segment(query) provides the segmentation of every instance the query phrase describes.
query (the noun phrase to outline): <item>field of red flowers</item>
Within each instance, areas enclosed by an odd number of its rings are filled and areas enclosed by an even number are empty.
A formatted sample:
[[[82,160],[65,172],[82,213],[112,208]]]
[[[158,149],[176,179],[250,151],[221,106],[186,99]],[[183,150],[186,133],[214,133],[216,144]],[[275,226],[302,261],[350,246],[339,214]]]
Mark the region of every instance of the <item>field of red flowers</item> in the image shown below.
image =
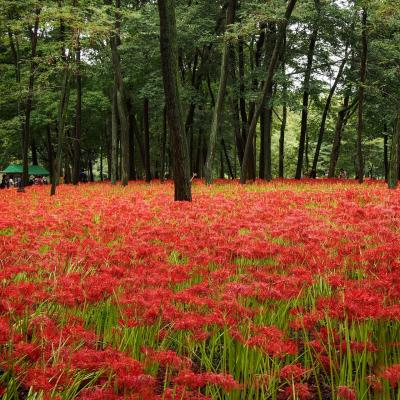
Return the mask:
[[[104,184],[83,185],[78,187],[61,186],[56,197],[50,198],[45,187],[30,187],[24,195],[12,190],[0,191],[0,393],[3,399],[141,399],[145,400],[200,399],[300,399],[400,399],[400,191],[388,191],[382,182],[369,182],[362,186],[355,183],[323,180],[311,182],[278,181],[244,186],[234,183],[217,183],[211,187],[195,184],[193,204],[172,202],[173,185],[133,183],[126,188]]]

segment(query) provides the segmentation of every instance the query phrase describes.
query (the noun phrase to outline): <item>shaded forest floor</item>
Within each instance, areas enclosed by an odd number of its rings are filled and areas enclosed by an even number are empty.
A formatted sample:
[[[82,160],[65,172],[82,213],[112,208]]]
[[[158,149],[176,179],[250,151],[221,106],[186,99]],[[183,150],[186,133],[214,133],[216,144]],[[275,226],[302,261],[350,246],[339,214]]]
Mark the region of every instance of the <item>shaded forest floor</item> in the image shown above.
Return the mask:
[[[370,181],[362,186],[350,181],[278,181],[242,186],[236,183],[218,182],[210,187],[195,182],[192,203],[174,203],[172,183],[132,183],[127,187],[93,184],[59,187],[57,196],[50,198],[47,187],[30,187],[25,194],[3,189],[0,194],[0,392],[4,399],[206,399],[400,399],[400,191],[388,191],[382,182]]]

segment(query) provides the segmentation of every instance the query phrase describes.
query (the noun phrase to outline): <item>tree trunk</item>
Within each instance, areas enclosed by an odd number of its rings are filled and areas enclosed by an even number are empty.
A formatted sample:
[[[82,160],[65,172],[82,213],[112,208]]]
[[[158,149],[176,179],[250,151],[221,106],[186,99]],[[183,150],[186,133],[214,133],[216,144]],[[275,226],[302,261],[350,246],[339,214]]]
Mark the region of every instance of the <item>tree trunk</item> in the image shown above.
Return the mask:
[[[166,153],[167,133],[167,115],[166,106],[164,106],[163,113],[163,126],[161,142],[161,159],[160,164],[161,162],[160,169],[160,178],[161,182],[163,182],[165,178],[165,173]]]
[[[129,116],[126,99],[123,79],[121,67],[121,61],[118,47],[120,44],[120,22],[121,14],[120,9],[121,7],[120,0],[115,0],[115,32],[111,40],[112,61],[114,74],[116,83],[117,95],[117,105],[120,123],[121,133],[121,182],[123,186],[127,186],[129,178],[129,149],[130,151],[129,142]]]
[[[144,98],[143,109],[143,127],[144,137],[145,159],[145,180],[146,182],[150,182],[152,178],[151,174],[150,157],[150,143],[149,120],[149,102],[148,98]]]
[[[390,189],[394,189],[398,186],[399,173],[399,169],[400,137],[400,113],[399,113],[394,124],[393,136],[392,141],[390,161],[388,179],[388,186]]]
[[[70,87],[70,71],[67,65],[64,68],[64,73],[60,104],[59,103],[58,120],[57,145],[57,151],[56,160],[54,164],[54,169],[53,178],[50,195],[52,196],[56,194],[56,187],[59,183],[61,172],[64,138],[64,132],[68,106],[69,101]]]
[[[304,86],[302,107],[301,128],[299,143],[298,154],[298,158],[295,179],[301,179],[303,167],[303,163],[305,150],[305,145],[307,133],[308,117],[309,92],[310,88],[310,81],[313,61],[315,49],[318,33],[318,27],[314,27],[310,40],[307,57],[307,65],[304,80],[303,86]]]
[[[363,114],[363,110],[365,94],[366,71],[367,65],[367,54],[368,50],[367,33],[367,12],[366,8],[363,8],[362,13],[362,48],[360,70],[360,83],[358,97],[358,115],[357,138],[357,175],[359,183],[363,183],[364,179],[364,164],[362,148],[362,140],[364,125]]]
[[[73,163],[72,184],[77,185],[79,181],[80,171],[80,166],[81,148],[80,144],[81,138],[81,133],[82,105],[82,90],[81,67],[81,54],[80,37],[80,33],[78,30],[77,35],[76,58],[76,88],[77,92],[76,96],[75,115],[75,132],[73,150]]]
[[[221,144],[225,157],[227,164],[228,170],[231,178],[234,179],[234,175],[231,164],[228,154],[227,147],[226,149],[226,144],[223,137],[221,137]]]
[[[339,156],[340,149],[341,143],[342,132],[343,132],[345,118],[349,108],[350,93],[351,91],[349,88],[346,92],[342,106],[342,107],[338,113],[337,121],[336,122],[335,131],[331,153],[330,158],[330,163],[328,175],[329,178],[335,178],[336,167]]]
[[[129,116],[129,148],[129,180],[136,180],[137,178],[136,166],[135,147],[135,130],[134,126],[135,124],[135,120],[131,104],[128,100],[127,107],[127,108]]]
[[[47,138],[47,146],[48,154],[47,159],[48,157],[48,168],[50,176],[50,183],[52,184],[54,177],[53,173],[54,171],[54,163],[53,158],[54,160],[53,154],[54,154],[53,150],[53,146],[51,138],[51,128],[50,124],[47,124],[46,134]]]
[[[384,144],[383,142],[384,147],[383,151],[384,159],[384,171],[385,181],[388,182],[389,167],[388,148],[388,129],[386,121],[384,124],[384,130],[383,134],[384,138]]]
[[[272,153],[271,149],[272,141],[272,108],[271,101],[273,97],[273,84],[272,80],[267,90],[267,93],[265,107],[262,112],[264,120],[264,139],[260,145],[260,177],[269,181],[272,179]],[[267,33],[266,60],[270,60],[274,49],[274,44],[277,39],[276,34],[276,28],[275,24],[269,24],[267,31]],[[258,67],[259,63],[256,56],[256,64]],[[262,163],[261,156],[262,154],[264,158]]]
[[[170,131],[171,145],[171,151],[173,159],[173,171],[175,186],[175,193],[174,197],[175,201],[192,201],[190,173],[190,165],[187,142],[182,117],[179,90],[179,84],[177,58],[176,28],[175,13],[175,0],[158,0],[158,5],[160,20],[160,38],[161,60],[167,114]]]
[[[265,171],[264,176],[265,180],[269,181],[273,180],[272,179],[272,133],[273,111],[271,103],[266,106],[265,119]],[[272,85],[271,81],[271,86],[269,90],[270,93],[267,98],[271,99],[273,94]]]
[[[34,137],[32,137],[31,140],[31,151],[32,161],[32,165],[38,165],[38,161],[37,150],[36,142]]]
[[[267,111],[265,107],[263,107],[262,111],[261,111],[259,120],[260,126],[260,143],[259,174],[259,178],[261,179],[265,179],[265,150],[266,146],[265,142],[266,136],[266,115]]]
[[[244,143],[243,136],[241,136],[240,123],[240,110],[238,105],[239,101],[234,92],[231,96],[232,97],[231,104],[232,115],[232,119],[235,137],[236,148],[240,166],[242,165],[242,163],[244,152]],[[236,64],[235,60],[236,60],[234,48],[230,47],[229,66],[230,78],[232,82],[236,82]]]
[[[241,183],[245,183],[247,178],[247,173],[251,155],[253,140],[255,133],[257,122],[263,106],[265,103],[267,96],[269,87],[272,81],[281,48],[285,34],[287,25],[297,0],[288,0],[284,21],[280,23],[279,30],[273,53],[268,67],[266,79],[263,86],[262,94],[256,106],[248,132],[242,166],[241,171]]]
[[[89,179],[90,182],[94,182],[93,168],[93,164],[91,159],[89,157],[88,163]]]
[[[207,184],[212,184],[212,168],[215,155],[217,140],[217,135],[220,123],[228,78],[229,66],[229,55],[230,51],[229,48],[230,44],[225,41],[223,52],[220,75],[220,80],[218,93],[216,103],[214,108],[209,141],[208,152],[205,167],[205,180]],[[226,29],[230,25],[234,23],[236,7],[236,0],[230,0],[229,3],[226,14]]]
[[[339,68],[337,75],[328,95],[325,105],[321,121],[317,143],[312,167],[310,174],[310,178],[316,178],[317,174],[317,166],[321,148],[323,139],[325,132],[326,119],[327,119],[330,108],[331,102],[335,92],[337,86],[341,78],[348,56],[348,48],[346,47],[345,55],[343,60]]]
[[[118,158],[118,126],[117,97],[117,93],[116,84],[114,81],[114,85],[112,95],[112,112],[111,127],[112,125],[111,132],[111,183],[115,185],[117,180]]]
[[[28,183],[29,178],[28,168],[29,170],[29,159],[30,129],[30,120],[33,103],[34,89],[35,74],[37,63],[35,59],[37,46],[39,26],[39,20],[41,9],[40,7],[35,7],[35,17],[34,26],[29,28],[31,48],[28,92],[25,108],[25,113],[24,126],[22,138],[22,149],[23,171],[20,191],[23,191],[24,186]]]
[[[285,133],[287,121],[287,85],[286,80],[284,80],[282,90],[283,105],[282,106],[282,117],[280,130],[279,145],[279,161],[278,172],[279,178],[284,178],[284,163],[285,141]],[[286,54],[286,36],[285,34],[282,52],[282,73],[284,77],[286,74],[285,60]]]
[[[224,170],[223,153],[221,148],[220,151],[220,179],[224,179]]]

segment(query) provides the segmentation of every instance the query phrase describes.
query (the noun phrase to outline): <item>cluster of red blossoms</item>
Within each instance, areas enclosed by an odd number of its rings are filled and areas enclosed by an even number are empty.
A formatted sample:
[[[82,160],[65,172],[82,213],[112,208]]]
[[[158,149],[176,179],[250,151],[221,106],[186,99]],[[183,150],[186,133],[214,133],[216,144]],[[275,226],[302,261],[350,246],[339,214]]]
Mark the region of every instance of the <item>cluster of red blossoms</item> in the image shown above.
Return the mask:
[[[61,186],[56,197],[50,198],[44,187],[32,187],[24,195],[13,190],[2,191],[0,199],[0,394],[4,399],[25,398],[30,391],[46,399],[172,399],[322,399],[393,399],[400,395],[400,192],[387,190],[381,182],[371,182],[362,186],[347,182],[323,180],[298,182],[280,181],[243,186],[236,183],[219,182],[210,187],[195,183],[193,203],[172,203],[172,185],[133,183],[125,188],[100,184],[75,187]]]

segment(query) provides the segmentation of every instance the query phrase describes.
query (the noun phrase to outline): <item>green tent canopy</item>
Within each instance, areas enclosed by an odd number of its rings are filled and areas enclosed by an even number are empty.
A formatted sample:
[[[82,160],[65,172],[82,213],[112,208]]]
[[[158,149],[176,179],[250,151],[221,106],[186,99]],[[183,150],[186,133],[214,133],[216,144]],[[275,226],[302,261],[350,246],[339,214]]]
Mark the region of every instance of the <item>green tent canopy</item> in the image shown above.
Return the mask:
[[[30,165],[28,169],[28,173],[29,175],[38,176],[49,176],[49,174],[48,170],[41,166],[37,165]],[[13,175],[14,174],[22,174],[23,170],[23,169],[22,165],[12,164],[10,164],[5,170],[1,171],[0,172],[0,173]]]

